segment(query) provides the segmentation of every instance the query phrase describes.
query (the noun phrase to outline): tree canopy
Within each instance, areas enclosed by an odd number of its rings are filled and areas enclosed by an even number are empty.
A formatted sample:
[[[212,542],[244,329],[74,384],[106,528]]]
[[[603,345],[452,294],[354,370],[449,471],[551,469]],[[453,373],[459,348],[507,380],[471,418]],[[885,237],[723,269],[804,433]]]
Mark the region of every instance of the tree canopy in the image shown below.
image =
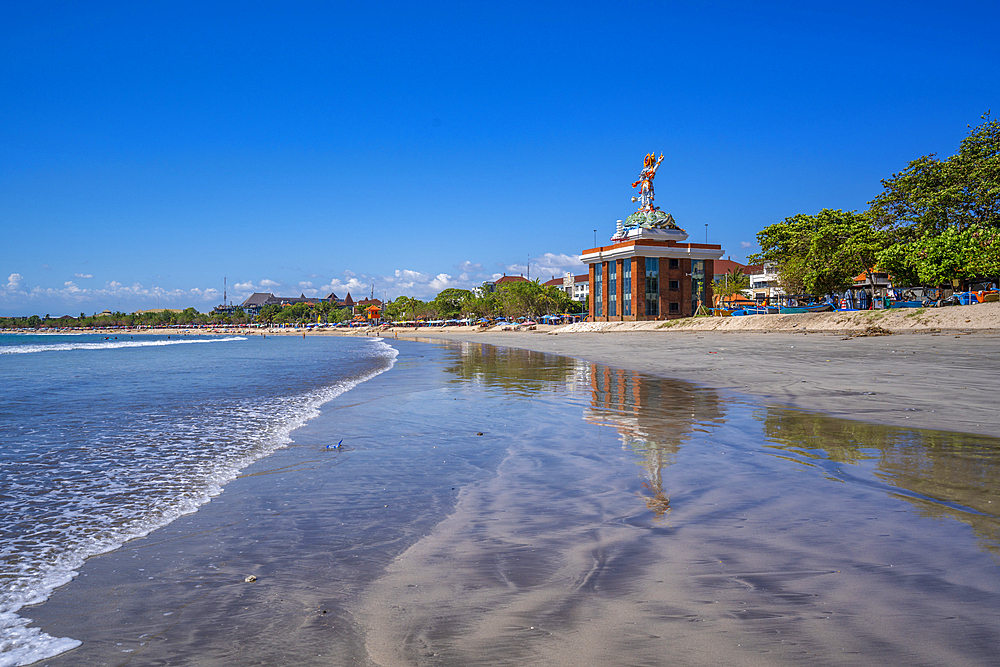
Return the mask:
[[[872,218],[880,229],[890,228],[902,233],[902,240],[912,240],[931,234],[938,234],[953,226],[960,230],[976,225],[996,228],[1000,226],[1000,122],[985,113],[982,124],[969,130],[968,134],[961,142],[957,153],[941,161],[934,154],[926,155],[910,162],[906,169],[882,181],[883,192],[870,202]]]
[[[845,288],[861,273],[877,268],[891,273],[895,285],[917,284],[934,285],[977,277],[998,277],[1000,269],[1000,122],[985,114],[981,125],[970,129],[956,154],[940,161],[933,153],[911,161],[906,169],[882,181],[883,190],[864,212],[823,209],[817,215],[794,215],[761,230],[757,236],[762,251],[747,258],[754,263],[772,262],[780,272],[782,287],[789,293],[825,294]]]
[[[756,235],[762,251],[747,258],[754,263],[772,263],[778,269],[783,288],[789,293],[828,294],[851,286],[855,277],[875,266],[879,252],[885,248],[886,235],[875,229],[868,215],[850,211],[823,209],[816,215],[799,214],[767,227]]]

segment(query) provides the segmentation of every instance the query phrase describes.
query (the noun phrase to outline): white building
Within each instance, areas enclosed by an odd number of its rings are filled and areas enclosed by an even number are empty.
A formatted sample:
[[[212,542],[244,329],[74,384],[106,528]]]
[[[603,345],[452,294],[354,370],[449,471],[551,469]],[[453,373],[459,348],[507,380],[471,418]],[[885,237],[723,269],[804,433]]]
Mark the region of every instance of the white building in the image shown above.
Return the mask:
[[[558,287],[564,291],[572,300],[583,303],[588,303],[590,289],[589,274],[574,275],[567,271],[562,278],[554,278],[544,283],[545,286],[553,286]]]
[[[780,275],[772,263],[766,263],[762,265],[755,265],[747,266],[745,270],[750,279],[750,292],[752,292],[752,298],[759,302],[768,299],[770,303],[772,299],[785,294],[784,290],[780,287]]]

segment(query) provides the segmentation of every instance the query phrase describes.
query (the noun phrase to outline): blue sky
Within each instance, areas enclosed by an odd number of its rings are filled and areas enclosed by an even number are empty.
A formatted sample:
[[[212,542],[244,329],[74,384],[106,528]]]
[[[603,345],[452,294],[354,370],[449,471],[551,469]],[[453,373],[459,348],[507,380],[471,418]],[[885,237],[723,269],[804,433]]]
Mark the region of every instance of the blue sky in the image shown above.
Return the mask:
[[[4,3],[0,11],[0,314],[46,314],[193,306],[202,312],[221,302],[224,275],[234,302],[253,292],[361,295],[431,297],[443,287],[470,287],[503,272],[549,278],[566,270],[582,271],[575,255],[612,235],[616,221],[634,211],[631,186],[650,150],[667,155],[656,179],[656,202],[696,239],[720,243],[735,260],[753,251],[756,231],[787,216],[828,208],[861,209],[882,189],[879,182],[924,153],[950,154],[988,108],[1000,112],[1000,4],[956,1],[947,3],[896,2],[824,3],[635,2],[291,3],[246,2]]]

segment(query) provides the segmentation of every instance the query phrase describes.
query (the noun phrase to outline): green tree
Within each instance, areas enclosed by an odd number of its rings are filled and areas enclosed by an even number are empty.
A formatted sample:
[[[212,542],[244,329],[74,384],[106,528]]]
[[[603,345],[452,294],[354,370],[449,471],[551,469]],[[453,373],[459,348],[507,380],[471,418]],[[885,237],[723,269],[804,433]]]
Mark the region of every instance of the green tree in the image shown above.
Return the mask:
[[[387,303],[385,308],[384,315],[385,318],[392,321],[408,321],[417,319],[419,313],[426,309],[426,303],[412,297],[401,295],[391,302]]]
[[[472,297],[472,292],[468,290],[453,288],[448,288],[439,293],[431,303],[439,318],[447,319],[454,318],[462,313],[464,304]]]
[[[287,324],[308,323],[315,321],[310,304],[303,302],[288,305],[280,308],[278,312],[272,317],[275,322]]]
[[[344,307],[333,307],[326,317],[327,322],[336,323],[344,322],[350,318],[350,312],[348,308]]]
[[[975,276],[996,278],[1000,276],[1000,230],[975,224],[968,230],[973,250],[973,256],[969,269]]]
[[[872,216],[878,227],[895,229],[897,240],[908,242],[943,232],[951,226],[961,230],[973,226],[1000,228],[1000,121],[991,118],[988,112],[982,116],[983,123],[971,129],[960,144],[958,153],[940,161],[934,154],[923,156],[909,163],[906,169],[882,181],[884,191],[870,203]]]
[[[905,276],[910,283],[934,286],[979,277],[996,278],[1000,273],[1000,230],[975,224],[963,229],[953,226],[939,233],[929,233],[913,241],[895,243],[879,255],[880,264],[897,275]]]
[[[852,285],[854,277],[875,267],[880,253],[887,245],[886,235],[873,227],[869,215],[850,211],[824,209],[814,216],[799,214],[769,226],[756,235],[762,250],[748,259],[755,263],[773,263],[778,270],[783,289],[789,293],[803,292],[818,295],[826,294],[844,289]]]
[[[544,286],[536,281],[520,281],[500,284],[491,296],[494,298],[499,312],[509,318],[532,317],[566,311],[571,307],[572,301],[563,290],[553,286]]]
[[[487,291],[473,294],[466,303],[465,308],[468,314],[475,317],[482,317],[493,318],[500,314],[501,310],[499,301],[495,293]]]
[[[745,290],[750,288],[750,278],[738,267],[734,267],[731,271],[721,276],[716,276],[714,280],[713,290],[715,295],[723,299],[726,299],[741,293]]]
[[[273,323],[276,317],[280,314],[281,310],[280,306],[273,304],[269,304],[260,308],[256,320],[269,324]]]

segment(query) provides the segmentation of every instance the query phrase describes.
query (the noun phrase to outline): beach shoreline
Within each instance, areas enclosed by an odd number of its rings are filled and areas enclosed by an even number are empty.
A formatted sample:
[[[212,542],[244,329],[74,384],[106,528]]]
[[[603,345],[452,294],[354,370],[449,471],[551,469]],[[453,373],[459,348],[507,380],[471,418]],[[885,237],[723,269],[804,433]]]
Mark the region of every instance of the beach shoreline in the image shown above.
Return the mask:
[[[579,323],[567,326],[539,325],[514,331],[468,326],[429,327],[307,328],[288,327],[191,329],[105,330],[92,332],[109,336],[157,335],[176,336],[210,335],[275,336],[379,336],[388,340],[459,341],[551,353],[748,395],[765,402],[829,414],[836,417],[904,427],[993,435],[996,427],[994,396],[1000,387],[1000,302],[950,308],[827,313],[700,318],[646,322]]]
[[[55,667],[96,664],[508,664],[657,664],[667,650],[682,664],[794,664],[808,651],[827,664],[929,664],[930,655],[950,664],[987,665],[995,644],[995,513],[995,440],[847,422],[673,379],[663,374],[663,357],[637,358],[629,344],[657,334],[555,335],[511,332],[473,339],[401,341],[394,370],[356,387],[293,433],[293,444],[246,468],[216,499],[166,527],[86,562],[79,578],[24,614],[50,635],[83,639],[83,646],[44,662]],[[663,341],[686,341],[714,361],[708,345],[734,336],[659,336]],[[798,335],[787,340],[840,344],[886,341]],[[563,345],[583,356],[612,355],[615,366],[573,359]],[[653,374],[615,368],[642,363],[661,369]],[[779,335],[753,337],[774,347]]]
[[[995,441],[850,422],[762,401],[745,387],[709,388],[723,377],[690,384],[674,376],[744,368],[726,342],[809,355],[840,349],[864,368],[908,342],[930,357],[929,344],[986,345],[997,336],[913,336],[854,338],[795,334],[549,334],[537,331],[400,337],[394,370],[357,386],[292,434],[293,444],[249,466],[210,503],[158,531],[87,561],[79,578],[24,614],[47,633],[84,640],[82,647],[45,661],[49,665],[149,664],[655,664],[668,648],[683,664],[793,664],[807,651],[832,664],[915,664],[937,655],[950,664],[986,664],[994,646],[995,492]],[[932,577],[926,587],[907,585],[915,577]],[[295,349],[300,343],[285,337],[274,344]],[[827,376],[858,374],[847,365]],[[958,631],[947,619],[966,620]]]

